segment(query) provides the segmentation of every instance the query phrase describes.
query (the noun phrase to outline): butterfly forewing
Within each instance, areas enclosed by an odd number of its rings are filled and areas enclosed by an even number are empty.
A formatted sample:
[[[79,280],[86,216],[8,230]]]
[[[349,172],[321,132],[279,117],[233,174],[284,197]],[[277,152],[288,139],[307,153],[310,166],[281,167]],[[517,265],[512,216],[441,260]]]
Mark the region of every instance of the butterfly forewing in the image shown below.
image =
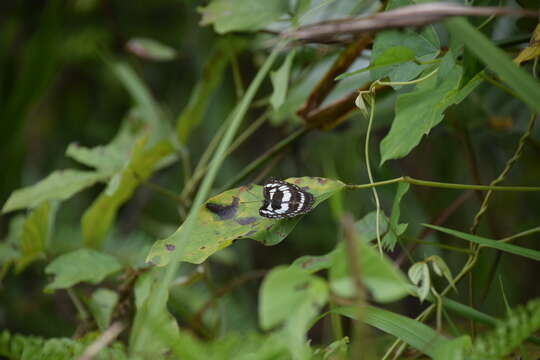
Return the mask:
[[[264,217],[278,219],[291,218],[310,211],[314,202],[314,198],[312,194],[302,189],[296,185],[278,180],[272,179],[263,185],[263,191],[264,201],[259,211],[260,215]]]

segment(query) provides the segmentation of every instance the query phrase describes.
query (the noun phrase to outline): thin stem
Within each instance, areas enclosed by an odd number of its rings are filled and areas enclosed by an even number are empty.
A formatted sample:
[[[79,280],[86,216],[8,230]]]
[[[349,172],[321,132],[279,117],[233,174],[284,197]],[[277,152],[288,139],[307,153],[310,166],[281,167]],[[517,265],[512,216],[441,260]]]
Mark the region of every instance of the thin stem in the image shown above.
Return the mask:
[[[511,236],[499,240],[499,242],[509,242],[521,237],[527,236],[535,233],[540,232],[540,227],[536,227],[531,229],[530,229]]]
[[[522,135],[519,141],[518,145],[514,154],[507,162],[505,167],[498,177],[491,182],[489,186],[494,186],[502,182],[514,164],[518,161],[521,156],[523,148],[527,140],[530,136],[535,123],[536,114],[532,113],[530,118],[526,132]],[[487,209],[489,204],[490,199],[493,193],[493,190],[489,190],[486,194],[479,210],[474,219],[470,232],[474,234],[479,226],[480,221]]]
[[[89,315],[87,311],[72,288],[67,288],[66,290],[78,313],[81,320],[85,320],[89,319]]]
[[[496,185],[503,181],[513,166],[520,158],[525,144],[530,135],[535,124],[536,114],[532,113],[526,130],[520,138],[514,154],[507,162],[505,167],[496,179],[493,180],[490,185]],[[475,234],[482,218],[488,208],[491,197],[494,191],[490,190],[486,194],[480,207],[475,217],[470,230],[471,234]],[[496,260],[491,263],[486,284],[482,296],[482,301],[485,301],[492,283],[495,276],[496,270],[499,264],[502,254],[499,250],[497,253]]]
[[[409,85],[418,83],[423,81],[429,78],[439,71],[437,67],[436,69],[424,76],[420,78],[414,80],[401,82],[385,82],[377,80],[378,81],[373,82],[370,88],[378,85],[387,86],[394,86]]]
[[[241,73],[238,62],[238,59],[236,55],[236,51],[231,50],[232,46],[228,50],[231,63],[233,78],[236,94],[238,99],[242,98],[244,91],[242,78]],[[227,40],[232,43],[231,36]]]
[[[367,128],[366,133],[364,151],[367,171],[370,184],[373,184],[374,182],[371,170],[369,152],[369,143],[374,115],[375,109],[375,99],[374,94],[370,94],[370,114]],[[376,187],[372,187],[373,194],[376,204],[376,234],[379,251],[382,257],[383,252],[381,239],[380,232],[380,202],[377,191],[376,192]],[[359,96],[363,96],[360,93]]]
[[[499,88],[510,95],[515,98],[519,98],[517,94],[510,88],[506,86],[494,78],[486,74],[483,70],[480,74],[484,80]]]
[[[346,185],[346,189],[365,189],[374,187],[402,182],[408,183],[413,185],[429,187],[462,190],[482,190],[505,191],[540,191],[540,187],[512,186],[502,186],[480,185],[459,184],[453,183],[447,183],[423,180],[413,178],[406,176],[368,184],[350,185]]]
[[[182,203],[182,199],[180,196],[173,192],[161,186],[143,179],[139,178],[139,181],[140,179],[142,185],[160,194],[177,202]]]

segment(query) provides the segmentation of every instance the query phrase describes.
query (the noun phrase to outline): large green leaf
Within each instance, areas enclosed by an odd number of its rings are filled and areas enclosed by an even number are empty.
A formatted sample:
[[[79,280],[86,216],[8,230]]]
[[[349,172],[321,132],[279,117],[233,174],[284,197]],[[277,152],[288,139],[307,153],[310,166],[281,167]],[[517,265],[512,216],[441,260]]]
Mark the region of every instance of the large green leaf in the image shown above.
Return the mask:
[[[137,279],[135,286],[135,305],[138,311],[136,312],[130,337],[130,352],[148,358],[156,356],[159,358],[164,358],[166,353],[170,351],[170,346],[165,339],[170,339],[174,342],[178,341],[179,328],[174,317],[167,311],[166,306],[169,294],[168,290],[163,298],[157,298],[159,292],[156,291],[161,281],[162,269],[154,268]],[[153,318],[148,318],[149,308],[153,304],[159,304],[159,311],[155,313]],[[145,343],[140,340],[142,333],[146,339]]]
[[[386,256],[381,256],[374,248],[362,241],[358,241],[357,246],[358,252],[356,256],[359,262],[359,267],[361,272],[362,280],[367,288],[371,293],[375,301],[382,303],[396,301],[410,293],[410,286],[405,277],[392,263]],[[348,256],[342,243],[336,250],[332,267],[330,269],[330,281],[332,290],[339,296],[348,297],[353,297],[355,293],[355,284],[349,272],[348,263]]]
[[[66,151],[66,155],[79,162],[87,166],[95,168],[101,173],[111,176],[115,173],[122,170],[130,158],[134,144],[139,137],[147,131],[144,120],[140,117],[140,112],[132,109],[123,121],[119,130],[112,141],[108,144],[104,146],[97,146],[92,148],[88,148],[75,143],[70,144]]]
[[[19,236],[19,243],[20,257],[17,259],[15,271],[20,272],[32,262],[40,258],[45,258],[48,245],[51,235],[57,206],[53,205],[46,201],[45,203],[31,212],[25,220],[22,226],[22,230]]]
[[[462,72],[461,66],[455,66],[447,75],[443,81],[438,84],[436,76],[421,82],[415,91],[398,96],[396,107],[396,115],[389,133],[382,141],[380,146],[381,156],[381,164],[390,159],[396,159],[406,156],[420,141],[423,136],[429,133],[432,128],[442,121],[444,111],[451,105],[458,103],[480,83],[480,77],[471,80],[463,89],[459,88]]]
[[[183,237],[183,225],[168,238],[157,241],[150,251],[147,261],[162,267],[170,262],[172,252],[178,245],[180,241],[188,241],[182,246],[185,250],[180,256],[180,260],[192,263],[201,263],[214,253],[232,244],[235,239],[242,238],[252,238],[266,245],[273,245],[279,243],[291,232],[302,216],[289,219],[278,220],[261,217],[258,211],[263,202],[262,187],[258,185],[249,185],[226,191],[208,200],[198,210],[195,216],[195,224],[188,240]],[[302,178],[290,178],[286,180],[299,186],[313,194],[315,198],[314,207],[345,186],[339,181],[315,177],[304,177]]]
[[[53,282],[47,285],[45,289],[46,292],[51,292],[57,289],[67,288],[81,282],[88,282],[94,284],[100,283],[106,277],[120,270],[122,265],[113,257],[109,255],[101,253],[91,249],[81,249],[68,253],[64,254],[58,257],[47,266],[45,270],[45,274],[51,274],[55,276]]]
[[[471,242],[479,244],[483,246],[492,248],[509,253],[529,258],[540,262],[540,251],[534,250],[519,246],[498,241],[466,233],[461,232],[454,230],[438,226],[425,224],[423,225],[425,226]]]
[[[435,350],[449,341],[428,326],[418,321],[390,311],[367,305],[362,314],[364,316],[360,320],[384,332],[394,336],[427,355],[431,357],[435,356]],[[332,311],[357,320],[357,309],[354,307],[341,307]]]
[[[163,159],[172,154],[174,149],[169,141],[162,141],[146,151],[145,147],[146,143],[146,139],[143,135],[136,143],[132,151],[132,156],[127,165],[110,180],[108,186],[86,211],[83,216],[82,221],[82,226],[85,245],[98,248],[115,220],[119,207],[129,200],[135,189],[139,186],[140,182],[145,180],[156,170]]]
[[[267,25],[276,20],[287,12],[288,8],[288,0],[282,0],[262,1],[242,0],[215,0],[205,7],[201,7],[197,10],[202,14],[201,25],[213,24],[215,31],[221,34],[233,31],[255,31],[265,27]]]
[[[388,51],[393,48],[400,47],[404,47],[410,49],[413,53],[415,58],[422,61],[432,60],[439,54],[440,48],[440,44],[438,36],[433,27],[434,26],[428,25],[420,32],[411,29],[399,30],[390,30],[379,33],[376,37],[373,45],[371,66],[373,67],[370,73],[373,80],[389,77],[389,80],[393,82],[400,81],[408,81],[417,77],[426,67],[426,65],[419,65],[412,61],[399,62],[399,63],[382,68],[377,67],[377,64],[382,62],[381,57],[388,57]],[[390,0],[387,7],[388,10],[408,5],[414,4],[413,0]]]
[[[261,286],[259,301],[260,301],[259,312],[261,327],[267,330],[286,322],[290,317],[294,315],[299,308],[305,304],[313,304],[321,307],[325,302],[328,294],[328,290],[323,280],[306,272],[295,266],[289,267],[278,267],[273,269],[265,278]]]
[[[325,305],[328,295],[328,287],[325,281],[304,271],[297,267],[278,267],[272,270],[265,278],[261,287],[259,299],[259,312],[261,327],[267,330],[283,324],[279,334],[287,345],[294,358],[300,359],[309,356],[309,349],[306,345],[306,333],[313,319],[317,316],[320,309]]]
[[[28,187],[17,190],[12,193],[2,209],[2,213],[25,208],[33,208],[48,200],[64,200],[69,198],[78,192],[100,181],[105,179],[108,175],[97,172],[91,171],[67,170],[63,170],[54,172],[47,177],[36,184]]]

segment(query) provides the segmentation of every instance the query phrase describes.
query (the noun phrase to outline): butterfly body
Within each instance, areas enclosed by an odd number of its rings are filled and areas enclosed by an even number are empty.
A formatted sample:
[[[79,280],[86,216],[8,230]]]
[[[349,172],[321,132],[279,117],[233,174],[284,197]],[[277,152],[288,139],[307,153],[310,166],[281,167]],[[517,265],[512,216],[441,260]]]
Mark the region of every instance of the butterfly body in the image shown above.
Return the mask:
[[[287,182],[274,179],[269,179],[263,186],[263,192],[264,200],[262,205],[259,210],[260,215],[267,218],[280,219],[291,218],[308,212],[312,209],[314,202],[314,195],[296,185]]]

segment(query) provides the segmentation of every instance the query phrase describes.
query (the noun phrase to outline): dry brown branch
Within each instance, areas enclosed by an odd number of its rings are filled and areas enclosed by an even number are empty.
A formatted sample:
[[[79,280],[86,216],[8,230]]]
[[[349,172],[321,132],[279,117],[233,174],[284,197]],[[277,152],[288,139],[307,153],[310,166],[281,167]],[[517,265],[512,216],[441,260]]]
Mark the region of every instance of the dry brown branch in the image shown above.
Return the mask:
[[[104,348],[114,341],[118,336],[126,327],[126,325],[120,322],[115,322],[96,339],[93,343],[88,346],[84,352],[77,360],[91,360]]]
[[[387,29],[410,27],[418,27],[437,22],[445,18],[455,16],[496,16],[507,15],[536,17],[540,15],[538,11],[499,7],[471,7],[448,3],[428,3],[408,6],[380,13],[367,17],[346,18],[322,22],[303,26],[294,31],[283,33],[281,36],[301,41],[345,41],[344,36],[346,38],[360,34],[371,33]]]

